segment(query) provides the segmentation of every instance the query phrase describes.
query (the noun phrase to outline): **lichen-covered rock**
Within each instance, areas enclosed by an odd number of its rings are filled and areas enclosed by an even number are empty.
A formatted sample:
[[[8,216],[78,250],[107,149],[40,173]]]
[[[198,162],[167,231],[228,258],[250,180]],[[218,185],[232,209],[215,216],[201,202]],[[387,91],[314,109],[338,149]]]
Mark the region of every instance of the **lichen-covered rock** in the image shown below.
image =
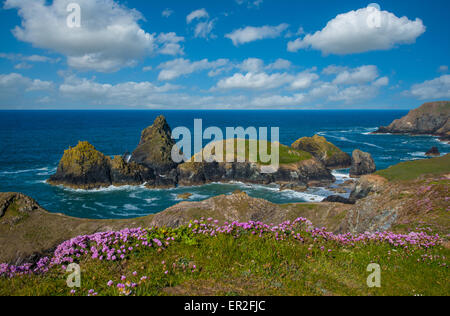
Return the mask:
[[[145,129],[142,133],[140,143],[131,156],[131,161],[140,164],[144,165],[149,168],[156,170],[159,175],[177,168],[177,164],[172,159],[172,150],[175,145],[172,135],[171,129],[164,116],[159,116],[155,121],[153,125]]]
[[[49,183],[56,185],[63,185],[74,188],[89,189],[97,188],[103,186],[107,186],[111,185],[110,168],[110,159],[95,149],[95,147],[88,142],[80,142],[76,147],[66,150],[58,166],[56,174],[49,179]]]
[[[329,142],[325,138],[321,136],[316,135],[312,137],[305,137],[300,139],[293,143],[291,147],[297,150],[305,151],[310,153],[316,158],[326,165],[326,167],[334,169],[341,169],[350,167],[351,163],[351,157],[333,144]]]
[[[353,177],[358,177],[376,172],[376,166],[372,156],[368,153],[363,152],[359,150],[355,150],[352,155],[352,162],[350,172],[350,176]]]
[[[395,121],[387,127],[381,127],[374,133],[410,134],[419,134],[417,135],[425,134],[436,135],[445,138],[450,136],[450,101],[442,101],[436,102],[426,103],[417,109],[413,110],[406,116]]]

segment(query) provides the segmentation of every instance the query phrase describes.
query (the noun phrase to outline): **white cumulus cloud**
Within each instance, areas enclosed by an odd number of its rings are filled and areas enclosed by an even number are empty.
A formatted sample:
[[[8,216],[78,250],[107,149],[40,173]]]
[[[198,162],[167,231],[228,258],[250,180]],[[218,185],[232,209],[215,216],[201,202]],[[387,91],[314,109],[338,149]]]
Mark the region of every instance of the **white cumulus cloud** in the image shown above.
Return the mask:
[[[369,7],[341,14],[327,23],[326,27],[321,30],[297,39],[288,43],[288,51],[295,52],[301,49],[311,48],[316,50],[320,50],[323,54],[334,54],[341,55],[359,53],[378,50],[387,50],[401,44],[410,44],[415,43],[416,39],[427,30],[421,19],[410,20],[406,17],[399,18],[392,13],[369,6]]]
[[[208,61],[208,59],[205,59],[198,61],[193,62],[187,59],[180,58],[170,61],[166,62],[158,66],[159,69],[163,69],[159,72],[158,80],[162,81],[166,81],[173,80],[182,76],[188,75],[198,71],[207,70],[213,70],[222,67],[226,66],[230,61],[226,59],[219,59],[215,61]]]
[[[225,35],[225,37],[231,39],[234,45],[236,46],[259,40],[270,38],[276,38],[280,36],[290,25],[284,23],[277,26],[269,26],[255,27],[249,26],[235,30],[231,33]]]
[[[217,85],[217,89],[252,89],[256,90],[263,89],[272,89],[277,88],[293,80],[293,76],[285,73],[281,73],[269,74],[263,72],[257,73],[250,72],[246,74],[237,73],[230,77],[220,80]]]
[[[428,99],[433,100],[443,98],[450,98],[450,75],[444,75],[437,78],[419,84],[413,85],[408,93],[409,94],[419,99],[423,100]]]
[[[41,0],[5,0],[5,9],[17,9],[22,21],[21,26],[16,26],[13,33],[16,38],[37,47],[53,51],[65,55],[69,66],[82,70],[93,70],[101,72],[112,72],[128,66],[134,66],[142,58],[158,51],[158,45],[154,35],[143,30],[137,23],[144,18],[138,11],[130,9],[112,0],[76,0],[81,9],[81,27],[70,28],[67,23],[68,14],[67,7],[71,0],[55,0],[51,3]]]
[[[374,80],[379,76],[377,67],[373,65],[362,66],[357,68],[343,71],[339,73],[333,82],[335,84],[341,84],[345,85],[358,84],[370,82]]]

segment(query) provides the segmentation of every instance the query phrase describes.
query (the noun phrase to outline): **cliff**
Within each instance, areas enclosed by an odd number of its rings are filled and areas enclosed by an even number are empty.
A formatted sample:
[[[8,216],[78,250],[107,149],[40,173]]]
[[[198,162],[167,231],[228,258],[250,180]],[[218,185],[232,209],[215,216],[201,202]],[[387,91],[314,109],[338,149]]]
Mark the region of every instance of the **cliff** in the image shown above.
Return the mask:
[[[434,135],[442,137],[445,140],[450,140],[450,101],[442,101],[436,102],[426,103],[417,109],[413,110],[406,116],[393,122],[387,127],[381,127],[374,133],[410,134],[423,135]]]

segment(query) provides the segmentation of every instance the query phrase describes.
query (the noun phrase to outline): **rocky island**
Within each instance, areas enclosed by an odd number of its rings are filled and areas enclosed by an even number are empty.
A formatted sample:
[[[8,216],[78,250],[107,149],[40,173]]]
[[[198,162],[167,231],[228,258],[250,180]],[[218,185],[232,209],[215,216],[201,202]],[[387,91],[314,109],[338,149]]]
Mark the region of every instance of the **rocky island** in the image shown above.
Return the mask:
[[[382,133],[399,134],[426,135],[432,135],[440,137],[442,141],[450,142],[450,101],[440,101],[438,102],[434,102],[426,103],[417,109],[413,110],[406,116],[398,120],[396,120],[390,125],[386,127],[381,127],[374,133],[378,134]]]
[[[349,168],[352,164],[351,157],[322,137],[302,138],[297,141],[290,147],[279,144],[280,164],[278,171],[271,173],[262,172],[264,164],[260,162],[250,162],[248,153],[251,140],[230,140],[224,141],[219,145],[224,147],[224,156],[230,153],[225,153],[226,143],[230,141],[245,142],[245,152],[238,153],[235,145],[235,153],[230,154],[236,156],[243,155],[241,162],[220,162],[203,159],[204,162],[195,162],[195,156],[186,162],[178,164],[172,161],[171,154],[176,142],[172,139],[172,131],[165,118],[160,115],[153,124],[142,132],[140,143],[131,155],[127,154],[123,156],[109,157],[100,152],[88,142],[81,142],[75,147],[65,151],[55,174],[48,179],[49,184],[78,189],[95,189],[103,187],[129,185],[140,185],[144,184],[149,188],[168,188],[180,186],[191,186],[217,182],[239,181],[244,183],[265,184],[275,183],[285,186],[305,187],[330,184],[336,181],[330,169]],[[374,168],[361,168],[355,165],[358,176],[374,172]],[[371,161],[371,156],[367,153],[363,158]],[[206,156],[206,147],[202,152],[196,154]],[[353,163],[361,164],[361,159]]]

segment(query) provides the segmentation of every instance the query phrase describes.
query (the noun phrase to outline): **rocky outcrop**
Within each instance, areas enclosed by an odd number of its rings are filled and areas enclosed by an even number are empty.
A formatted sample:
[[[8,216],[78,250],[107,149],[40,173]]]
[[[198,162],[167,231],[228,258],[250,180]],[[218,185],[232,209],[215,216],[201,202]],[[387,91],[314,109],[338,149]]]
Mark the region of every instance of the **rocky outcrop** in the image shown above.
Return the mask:
[[[387,181],[386,179],[380,176],[376,175],[367,175],[358,179],[356,184],[350,195],[350,200],[356,201],[367,197],[370,193],[375,192],[381,192],[385,185]]]
[[[426,156],[432,157],[436,157],[441,155],[441,154],[438,148],[437,147],[433,147],[428,151],[426,152]]]
[[[95,147],[87,142],[81,142],[74,148],[67,149],[61,160],[57,172],[49,179],[47,183],[79,189],[94,189],[102,187],[128,185],[139,185],[144,184],[150,188],[170,188],[178,186],[200,185],[215,182],[223,182],[238,181],[248,183],[266,184],[275,183],[297,187],[324,185],[336,181],[328,168],[343,168],[349,166],[349,156],[320,136],[311,138],[301,139],[294,144],[293,148],[279,144],[279,168],[267,174],[267,169],[271,167],[261,161],[259,155],[256,160],[250,160],[249,153],[253,141],[232,139],[220,143],[224,148],[224,159],[217,158],[209,146],[218,146],[212,143],[186,163],[178,164],[172,161],[172,150],[175,145],[170,127],[164,117],[160,116],[155,120],[154,124],[143,131],[140,142],[133,154],[110,158],[95,149]],[[229,142],[235,142],[235,152],[226,153]],[[245,143],[244,150],[239,145]],[[196,159],[198,155],[202,155],[201,159]],[[221,162],[230,160],[236,162]]]
[[[153,173],[150,169],[143,165],[138,164],[133,162],[129,163],[125,162],[124,158],[120,156],[116,156],[110,160],[110,175],[112,184],[117,186],[124,185],[139,185],[150,179],[153,177]]]
[[[442,101],[427,103],[416,109],[411,111],[407,116],[395,121],[387,127],[380,127],[375,133],[407,134],[426,135],[435,135],[447,139],[450,137],[450,101]]]
[[[322,203],[337,203],[353,205],[357,202],[353,199],[349,199],[338,195],[332,195],[323,200]]]
[[[310,153],[327,167],[333,169],[342,169],[350,167],[351,163],[351,157],[333,144],[327,141],[326,138],[316,135],[312,137],[305,137],[300,139],[293,143],[291,147],[297,150],[305,151]]]
[[[169,172],[177,167],[172,158],[172,150],[175,145],[175,142],[172,138],[172,131],[164,116],[159,116],[155,121],[153,125],[145,129],[142,133],[140,143],[131,156],[131,161],[157,171],[162,174]]]
[[[330,171],[319,161],[306,152],[288,148],[287,146],[280,145],[280,163],[279,168],[272,173],[265,173],[263,169],[266,165],[259,163],[249,161],[249,157],[248,152],[237,154],[237,145],[235,148],[236,153],[232,154],[235,160],[242,154],[244,162],[235,162],[231,163],[212,161],[215,159],[207,157],[207,153],[211,152],[210,148],[206,147],[201,154],[199,153],[188,162],[181,164],[178,168],[178,184],[182,186],[187,186],[198,185],[215,182],[227,182],[234,181],[263,184],[277,183],[285,185],[304,186],[311,185],[326,184],[336,181]],[[235,140],[229,140],[212,145],[216,146],[223,146],[224,150],[224,157],[231,154],[225,152],[226,144]],[[198,155],[202,155],[204,159],[213,162],[195,162]]]
[[[352,155],[352,161],[350,171],[350,176],[353,177],[358,177],[376,172],[376,166],[372,156],[368,153],[363,152],[359,150],[355,150]]]
[[[48,181],[50,184],[57,185],[62,185],[74,188],[92,189],[111,185],[110,168],[110,160],[100,152],[96,150],[94,146],[87,142],[80,142],[76,147],[66,150],[58,166],[56,174],[52,176]]]
[[[341,218],[344,211],[338,206],[324,203],[315,205],[305,203],[279,206],[262,199],[255,199],[242,192],[236,192],[235,194],[218,196],[201,202],[182,202],[160,213],[141,218],[118,220],[94,220],[74,218],[58,214],[49,213],[40,207],[36,201],[24,195],[17,193],[0,193],[0,263],[9,263],[19,265],[25,262],[36,262],[41,256],[49,254],[59,243],[81,235],[87,235],[99,232],[116,231],[127,228],[148,227],[156,226],[161,227],[177,227],[181,225],[186,225],[192,220],[212,217],[220,223],[237,221],[244,222],[251,220],[277,224],[300,217],[307,217],[318,227],[326,226],[332,230],[337,229],[339,223],[335,218]]]

